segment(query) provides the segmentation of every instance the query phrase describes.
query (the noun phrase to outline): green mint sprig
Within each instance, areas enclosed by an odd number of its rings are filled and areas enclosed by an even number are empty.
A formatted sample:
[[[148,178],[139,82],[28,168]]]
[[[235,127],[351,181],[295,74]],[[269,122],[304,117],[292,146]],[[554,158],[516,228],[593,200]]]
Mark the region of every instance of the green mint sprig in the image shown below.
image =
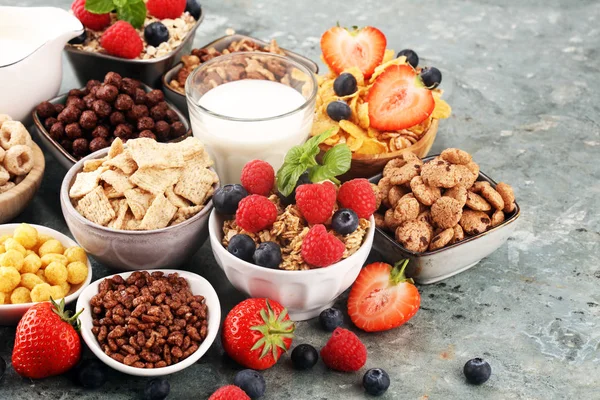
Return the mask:
[[[144,0],[86,0],[85,9],[90,12],[96,14],[105,14],[116,10],[118,19],[128,22],[136,28],[142,28],[146,17],[147,10]]]
[[[332,135],[333,129],[328,130],[311,138],[303,144],[292,147],[287,153],[282,167],[278,170],[276,178],[277,186],[278,190],[285,196],[289,196],[293,191],[298,180],[303,173],[308,170],[309,174],[309,178],[311,182],[319,182],[325,180],[330,180],[339,184],[339,182],[335,177],[348,171],[350,167],[352,154],[349,148],[346,144],[338,144],[327,151],[323,157],[321,165],[315,160],[320,151],[319,145]]]

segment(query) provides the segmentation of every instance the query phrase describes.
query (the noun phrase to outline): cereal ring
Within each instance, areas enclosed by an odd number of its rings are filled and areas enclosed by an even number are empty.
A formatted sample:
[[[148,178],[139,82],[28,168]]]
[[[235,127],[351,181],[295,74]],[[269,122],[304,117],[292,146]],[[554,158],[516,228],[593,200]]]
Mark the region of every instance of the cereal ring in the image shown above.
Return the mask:
[[[481,192],[481,196],[493,207],[497,210],[502,210],[504,207],[504,202],[502,196],[493,188],[489,185],[482,185]]]
[[[408,190],[401,186],[392,186],[388,194],[388,202],[390,206],[390,208],[395,208],[399,200],[408,193]]]
[[[454,235],[451,243],[455,243],[463,240],[464,238],[464,232],[460,224],[458,224],[453,227],[454,233]]]
[[[14,146],[19,145],[27,145],[31,140],[30,134],[21,122],[17,121],[5,121],[0,129],[0,146],[7,150]]]
[[[33,152],[31,148],[25,145],[16,145],[7,150],[3,164],[7,171],[12,174],[18,176],[25,175],[29,173],[33,167]]]
[[[8,115],[4,114],[0,114],[0,128],[1,128],[4,122],[8,121],[12,121],[12,118]]]
[[[495,227],[503,223],[505,219],[505,217],[504,212],[500,209],[498,209],[492,214],[491,219],[491,227]]]
[[[458,185],[444,192],[444,196],[447,196],[453,198],[458,201],[461,205],[462,208],[466,204],[467,196],[467,190],[464,186],[460,185]]]
[[[435,158],[422,166],[421,175],[425,184],[435,187],[452,188],[458,183],[458,176],[456,170],[456,166],[445,161],[439,158]]]
[[[8,182],[3,185],[0,185],[0,194],[6,192],[10,190],[16,186],[16,184],[12,182]]]
[[[476,235],[484,232],[490,227],[491,223],[489,216],[485,213],[481,211],[465,210],[460,220],[460,224],[466,234],[471,235]]]
[[[6,151],[0,146],[0,163],[2,163],[5,157],[5,155]]]
[[[462,165],[467,164],[473,160],[470,154],[462,150],[455,148],[448,148],[440,153],[440,158],[453,164],[458,164]]]
[[[460,221],[462,214],[462,207],[458,200],[445,196],[443,196],[435,202],[431,207],[431,216],[435,226],[444,229],[453,227]]]
[[[379,202],[388,208],[392,208],[388,199],[388,195],[392,186],[389,177],[385,176],[380,179],[380,180],[377,185],[379,189]]]
[[[431,233],[430,228],[426,222],[422,221],[406,221],[396,229],[395,234],[397,241],[404,246],[407,250],[415,252],[422,252],[426,251],[429,245],[431,237]]]
[[[375,222],[377,228],[384,229],[386,228],[385,220],[384,215],[383,215],[379,213],[375,213],[373,214]]]
[[[481,196],[469,190],[467,193],[467,197],[466,206],[473,210],[480,211],[490,211],[492,208],[490,204]]]
[[[385,212],[384,217],[384,224],[386,229],[391,231],[393,232],[403,221],[396,219],[394,215],[394,209],[389,209]]]
[[[397,203],[394,209],[394,218],[401,223],[405,221],[413,220],[417,218],[420,212],[420,206],[418,200],[414,196],[406,195],[401,198]]]
[[[379,188],[378,186],[372,183],[371,182],[371,186],[375,195],[376,201],[376,209],[380,209],[379,208],[381,205],[381,198]]]
[[[399,157],[391,160],[386,164],[383,170],[383,177],[389,177],[392,170],[400,168],[406,164],[406,160],[405,162],[404,159]]]
[[[410,186],[413,193],[416,199],[421,203],[427,206],[431,206],[435,201],[441,197],[441,192],[439,188],[435,187],[431,187],[425,184],[421,176],[415,176],[410,182]]]
[[[515,203],[515,199],[514,192],[511,186],[503,182],[499,182],[496,186],[495,190],[499,193],[502,198],[504,202],[504,206],[503,211],[508,213],[513,212],[516,206]]]
[[[0,166],[0,186],[4,185],[9,182],[10,178],[10,174],[9,173],[1,164]]]
[[[436,250],[444,247],[451,242],[454,236],[454,228],[448,228],[435,235],[431,240],[429,247],[430,251]]]

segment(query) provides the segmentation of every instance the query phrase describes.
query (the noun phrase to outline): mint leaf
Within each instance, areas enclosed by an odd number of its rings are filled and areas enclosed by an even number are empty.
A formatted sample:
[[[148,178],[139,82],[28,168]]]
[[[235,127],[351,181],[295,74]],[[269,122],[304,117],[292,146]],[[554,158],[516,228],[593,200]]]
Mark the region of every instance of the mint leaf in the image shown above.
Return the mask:
[[[305,170],[301,164],[288,164],[281,167],[277,173],[276,179],[278,190],[285,196],[290,195],[293,191],[300,176]]]
[[[309,177],[312,182],[319,182],[325,180],[331,180],[337,183],[337,179],[335,177],[343,174],[350,169],[352,154],[350,149],[346,144],[342,143],[335,146],[327,151],[324,156],[322,162],[323,165],[314,166],[309,172]]]
[[[128,0],[112,0],[115,6],[118,7],[124,7],[128,2]]]
[[[307,163],[307,167],[317,165],[315,158],[319,153],[320,151],[319,145],[327,139],[333,132],[333,128],[332,128],[318,135],[311,138],[306,142],[302,145],[303,153],[301,160],[303,163]]]
[[[105,14],[110,12],[116,7],[112,0],[86,0],[85,6],[85,10],[95,14]],[[119,1],[117,0],[114,2]]]
[[[138,28],[142,28],[146,17],[146,6],[143,0],[129,0],[125,5],[121,7],[117,7],[117,16],[119,20],[123,20],[130,23],[133,27]]]

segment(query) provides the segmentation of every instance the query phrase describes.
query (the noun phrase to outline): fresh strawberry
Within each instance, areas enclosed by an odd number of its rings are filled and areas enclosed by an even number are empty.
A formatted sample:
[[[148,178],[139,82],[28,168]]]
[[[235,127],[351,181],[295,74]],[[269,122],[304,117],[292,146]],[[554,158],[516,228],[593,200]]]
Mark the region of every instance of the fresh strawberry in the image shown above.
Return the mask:
[[[292,342],[295,325],[290,319],[286,309],[276,301],[263,298],[250,298],[236,305],[228,314],[223,325],[222,343],[227,354],[238,363],[248,368],[262,370],[269,368],[277,362],[280,356],[290,348]]]
[[[382,63],[387,44],[385,35],[379,30],[373,27],[368,26],[360,29],[356,28],[351,31],[338,26],[330,29],[324,33],[321,39],[321,47],[324,60],[332,70],[338,74],[352,67],[358,67],[366,78],[370,77],[373,73],[376,67]]]
[[[353,323],[359,328],[368,332],[389,330],[403,324],[413,317],[420,307],[420,295],[412,280],[405,277],[404,272],[409,260],[397,262],[394,267],[388,264],[379,262],[367,265],[362,270],[353,285],[348,298],[348,313]]]
[[[325,365],[329,368],[334,370],[347,372],[358,371],[366,363],[367,357],[367,351],[365,346],[353,332],[343,328],[337,327],[332,334],[331,338],[321,350],[321,357]]]
[[[33,379],[39,379],[64,373],[73,367],[79,360],[81,353],[81,345],[78,333],[79,325],[78,316],[83,310],[71,317],[70,312],[64,310],[64,299],[58,304],[53,301],[38,303],[32,306],[24,315],[17,326],[14,346],[12,356],[12,362],[14,370],[21,376]]]
[[[208,400],[250,400],[250,397],[240,388],[234,385],[228,385],[220,388],[211,395]]]
[[[370,90],[367,98],[370,123],[372,127],[384,131],[395,131],[409,128],[420,123],[429,117],[434,110],[435,102],[431,91],[425,87],[414,69],[409,65],[390,65],[382,74],[378,76]]]

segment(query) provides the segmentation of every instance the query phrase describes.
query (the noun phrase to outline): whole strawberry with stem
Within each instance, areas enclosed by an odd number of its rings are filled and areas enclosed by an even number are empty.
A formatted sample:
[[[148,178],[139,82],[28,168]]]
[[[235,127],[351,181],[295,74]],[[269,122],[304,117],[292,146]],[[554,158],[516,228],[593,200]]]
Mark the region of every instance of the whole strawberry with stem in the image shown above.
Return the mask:
[[[290,320],[286,309],[276,301],[264,298],[250,298],[236,305],[228,314],[223,324],[222,343],[227,354],[238,363],[248,368],[262,370],[272,367],[278,361],[280,356],[290,348],[295,328],[294,322]]]
[[[81,344],[78,332],[80,325],[78,318],[83,310],[72,316],[70,311],[64,311],[65,303],[63,298],[58,305],[52,298],[50,302],[37,303],[28,310],[18,324],[12,356],[12,362],[14,370],[21,376],[33,379],[39,379],[64,373],[76,365],[81,355]]]

